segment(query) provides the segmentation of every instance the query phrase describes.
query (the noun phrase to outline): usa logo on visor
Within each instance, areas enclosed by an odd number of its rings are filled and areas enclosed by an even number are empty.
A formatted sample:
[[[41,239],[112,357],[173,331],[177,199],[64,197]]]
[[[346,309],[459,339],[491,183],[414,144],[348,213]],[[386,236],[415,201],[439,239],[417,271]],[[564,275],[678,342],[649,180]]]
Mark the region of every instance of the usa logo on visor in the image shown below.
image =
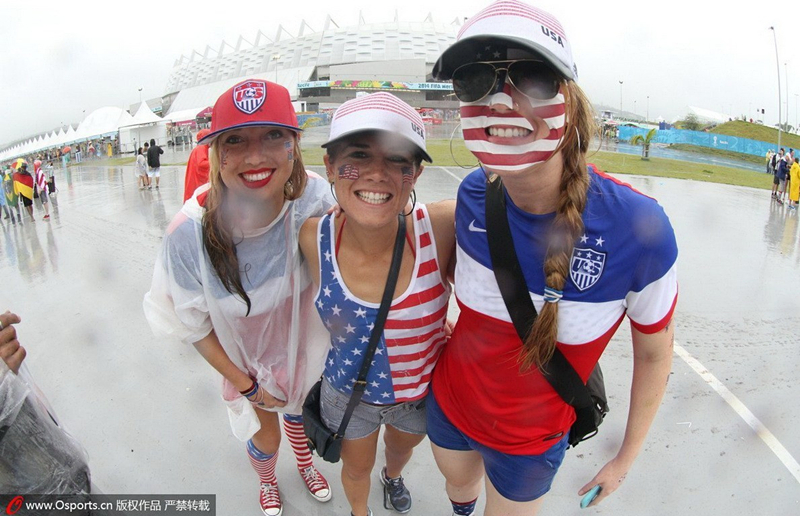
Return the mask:
[[[248,115],[252,114],[263,105],[266,98],[266,83],[262,81],[249,81],[239,85],[233,89],[233,98],[235,106],[241,111]]]

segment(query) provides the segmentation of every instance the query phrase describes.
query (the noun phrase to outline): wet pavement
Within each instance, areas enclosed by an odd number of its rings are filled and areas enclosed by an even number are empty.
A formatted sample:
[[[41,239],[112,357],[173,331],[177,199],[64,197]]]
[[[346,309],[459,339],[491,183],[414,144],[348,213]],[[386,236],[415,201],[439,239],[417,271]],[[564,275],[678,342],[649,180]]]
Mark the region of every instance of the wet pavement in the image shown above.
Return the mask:
[[[798,214],[771,202],[767,191],[678,180],[622,176],[623,180],[661,201],[674,225],[679,243],[680,298],[676,313],[676,355],[666,397],[641,454],[624,485],[598,508],[580,511],[577,492],[617,450],[625,427],[632,360],[629,331],[624,323],[602,359],[612,409],[596,438],[570,450],[541,511],[542,515],[800,514],[800,445],[794,401],[800,400],[798,341],[800,333],[800,263]],[[154,338],[142,313],[142,297],[149,287],[154,259],[170,217],[179,209],[183,182],[183,167],[163,167],[160,190],[138,191],[132,167],[84,167],[57,171],[58,206],[50,220],[13,226],[2,220],[0,254],[1,307],[22,315],[18,338],[29,351],[28,366],[65,425],[88,450],[94,483],[105,493],[216,493],[219,515],[258,515],[258,485],[243,448],[230,432],[225,408],[219,398],[219,377],[190,346]],[[328,504],[318,504],[305,494],[287,443],[284,439],[278,469],[287,516],[349,514],[338,476],[340,466],[316,461],[333,485],[334,497]],[[410,514],[446,516],[452,513],[426,441],[421,444],[404,474],[416,501]],[[428,167],[416,188],[421,202],[454,197],[463,169]],[[370,499],[375,516],[392,514],[382,508],[381,488],[375,480]],[[383,461],[377,460],[375,479]]]

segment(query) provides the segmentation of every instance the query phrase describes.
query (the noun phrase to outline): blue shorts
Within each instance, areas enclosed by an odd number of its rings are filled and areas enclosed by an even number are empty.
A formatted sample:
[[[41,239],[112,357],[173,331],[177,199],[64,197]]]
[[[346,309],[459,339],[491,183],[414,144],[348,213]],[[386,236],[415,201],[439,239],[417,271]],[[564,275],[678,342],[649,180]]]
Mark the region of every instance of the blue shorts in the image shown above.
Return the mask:
[[[481,444],[467,436],[451,423],[438,405],[431,389],[426,399],[427,413],[427,430],[429,439],[439,447],[450,450],[463,451],[473,450],[478,452],[483,459],[486,475],[494,487],[504,498],[518,502],[526,502],[538,499],[549,491],[555,475],[563,460],[568,443],[568,435],[555,443],[550,449],[539,455],[513,455],[500,452]]]

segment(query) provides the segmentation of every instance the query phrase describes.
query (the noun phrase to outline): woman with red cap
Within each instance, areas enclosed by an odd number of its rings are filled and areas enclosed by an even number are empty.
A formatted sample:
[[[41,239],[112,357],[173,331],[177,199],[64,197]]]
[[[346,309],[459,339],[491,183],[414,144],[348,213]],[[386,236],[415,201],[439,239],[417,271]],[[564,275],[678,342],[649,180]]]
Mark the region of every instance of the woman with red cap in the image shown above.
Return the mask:
[[[314,466],[302,427],[301,406],[306,394],[321,374],[327,346],[325,330],[313,310],[313,289],[298,248],[298,232],[305,219],[323,214],[333,203],[325,181],[304,169],[299,148],[300,128],[287,90],[278,84],[253,79],[239,83],[221,95],[215,105],[211,131],[200,143],[209,144],[210,184],[185,203],[168,228],[156,265],[151,289],[144,299],[144,311],[153,330],[191,343],[223,377],[223,397],[228,406],[233,433],[245,442],[250,462],[260,478],[260,507],[266,516],[281,515],[282,505],[275,472],[281,434],[278,412],[283,412],[283,425],[297,460],[299,472],[313,498],[324,503],[332,496],[327,482]]]
[[[453,45],[442,54],[432,70],[436,79],[451,80],[460,105],[465,144],[479,160],[481,167],[466,177],[459,188],[456,212],[457,262],[454,285],[461,312],[453,334],[435,369],[428,401],[428,433],[455,515],[471,515],[486,476],[486,515],[520,516],[536,514],[564,457],[576,412],[550,384],[552,356],[566,358],[565,379],[571,369],[585,383],[625,315],[630,318],[634,366],[627,429],[617,454],[577,493],[594,505],[619,488],[641,448],[663,396],[671,364],[674,325],[672,321],[677,296],[676,241],[669,220],[658,203],[586,164],[586,151],[595,132],[591,105],[576,83],[577,75],[568,39],[560,23],[550,14],[516,0],[499,0],[466,21]],[[521,287],[521,296],[512,297],[508,278]],[[494,237],[507,234],[512,242],[499,247]]]

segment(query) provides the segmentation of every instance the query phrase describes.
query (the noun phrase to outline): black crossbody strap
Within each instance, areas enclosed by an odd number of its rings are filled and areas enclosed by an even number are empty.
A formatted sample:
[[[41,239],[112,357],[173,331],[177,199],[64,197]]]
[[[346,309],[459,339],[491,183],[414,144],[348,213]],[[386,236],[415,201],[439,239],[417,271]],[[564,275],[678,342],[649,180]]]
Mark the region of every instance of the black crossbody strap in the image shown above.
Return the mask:
[[[514,245],[506,213],[504,189],[500,177],[494,176],[486,184],[485,202],[487,238],[493,270],[505,304],[520,339],[525,341],[538,314],[532,302]],[[592,406],[593,402],[585,384],[560,350],[556,348],[552,357],[542,368],[543,375],[563,400],[577,410]]]
[[[343,436],[350,419],[356,407],[360,402],[366,387],[366,379],[389,312],[398,277],[405,245],[405,236],[406,232],[405,219],[402,215],[398,215],[398,227],[391,264],[381,303],[377,314],[360,370],[344,415],[337,432],[337,436]]]

